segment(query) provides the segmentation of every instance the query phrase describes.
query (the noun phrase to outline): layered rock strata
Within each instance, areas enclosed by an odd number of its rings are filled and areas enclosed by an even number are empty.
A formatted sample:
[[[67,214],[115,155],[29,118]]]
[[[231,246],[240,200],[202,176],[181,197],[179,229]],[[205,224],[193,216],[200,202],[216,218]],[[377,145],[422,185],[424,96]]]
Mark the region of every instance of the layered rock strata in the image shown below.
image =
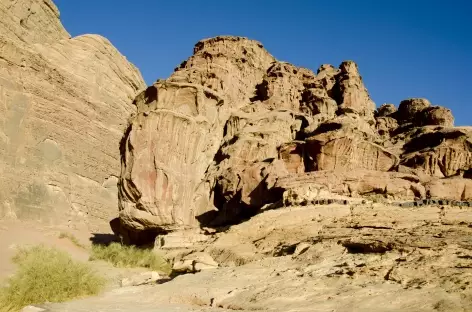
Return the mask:
[[[116,213],[117,201],[117,183],[119,174],[120,156],[118,145],[130,115],[136,109],[130,104],[139,89],[144,89],[145,85],[139,71],[120,54],[107,39],[97,35],[85,35],[71,38],[60,22],[58,9],[51,0],[0,1],[0,145],[0,218],[11,218],[23,220],[37,220],[57,224],[68,223],[72,225],[88,224],[91,230],[105,229],[110,218]]]

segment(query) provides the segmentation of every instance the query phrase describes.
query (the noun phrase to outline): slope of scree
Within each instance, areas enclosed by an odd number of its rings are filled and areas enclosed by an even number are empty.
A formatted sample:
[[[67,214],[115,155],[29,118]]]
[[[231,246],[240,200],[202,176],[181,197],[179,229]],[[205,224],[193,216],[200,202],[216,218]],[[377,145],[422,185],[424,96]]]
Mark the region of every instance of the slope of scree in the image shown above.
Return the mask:
[[[331,65],[321,65],[317,73],[276,60],[256,41],[238,37],[217,37],[198,42],[192,56],[180,65],[168,79],[158,81],[136,97],[137,114],[133,118],[122,142],[122,169],[119,185],[119,220],[113,221],[113,227],[128,242],[137,243],[152,239],[158,233],[207,225],[235,223],[254,214],[263,207],[289,197],[293,200],[310,202],[314,200],[379,196],[387,200],[443,199],[467,201],[472,199],[472,153],[471,128],[453,126],[454,119],[450,110],[440,106],[434,106],[426,99],[413,98],[402,101],[397,108],[392,104],[384,104],[377,109],[370,97],[355,63],[347,60],[337,68]]]
[[[106,38],[96,35],[85,35],[71,38],[60,22],[58,9],[51,0],[1,0],[0,5],[0,145],[0,218],[8,218],[39,221],[77,226],[87,223],[89,232],[107,228],[109,219],[116,213],[117,201],[117,187],[120,159],[118,144],[130,115],[136,109],[130,104],[140,89],[145,89],[145,84],[138,70],[121,55]]]

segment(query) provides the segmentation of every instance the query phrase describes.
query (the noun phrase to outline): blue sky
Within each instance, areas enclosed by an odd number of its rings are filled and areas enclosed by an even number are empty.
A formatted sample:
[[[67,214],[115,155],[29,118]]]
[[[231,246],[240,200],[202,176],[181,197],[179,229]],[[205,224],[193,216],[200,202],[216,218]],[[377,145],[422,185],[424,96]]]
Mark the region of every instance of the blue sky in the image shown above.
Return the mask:
[[[354,60],[358,64],[365,83],[373,99],[378,106],[385,102],[397,104],[403,99],[411,97],[427,97],[433,104],[442,105],[452,109],[457,125],[472,124],[472,55],[472,0],[398,0],[392,1],[370,0],[347,1],[339,0],[293,0],[289,1],[275,0],[198,0],[172,1],[150,0],[131,1],[127,0],[54,0],[61,12],[61,20],[72,36],[88,33],[97,33],[106,37],[132,62],[139,68],[148,84],[160,78],[167,78],[176,66],[191,55],[195,43],[201,39],[218,35],[237,35],[259,40],[278,59],[315,70],[323,63],[338,65],[344,60]]]

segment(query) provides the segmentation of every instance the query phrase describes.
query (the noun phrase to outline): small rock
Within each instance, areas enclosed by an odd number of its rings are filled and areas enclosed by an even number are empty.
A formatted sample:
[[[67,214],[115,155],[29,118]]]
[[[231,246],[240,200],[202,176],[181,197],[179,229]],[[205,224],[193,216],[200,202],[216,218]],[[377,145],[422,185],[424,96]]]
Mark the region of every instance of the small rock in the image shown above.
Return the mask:
[[[41,312],[46,311],[45,309],[33,306],[28,306],[24,307],[21,311],[22,312]]]
[[[294,258],[295,257],[302,254],[308,250],[311,246],[309,243],[301,243],[297,245],[293,254]]]
[[[160,276],[158,272],[154,271],[149,271],[151,272],[146,272],[132,276],[131,277],[122,279],[121,284],[122,287],[134,286],[138,286],[147,284],[156,283],[160,278]]]
[[[218,267],[218,263],[214,261],[214,260],[209,254],[202,252],[195,252],[184,257],[178,261],[174,263],[173,268],[173,272],[178,273],[193,273],[198,272],[209,269],[214,269]]]

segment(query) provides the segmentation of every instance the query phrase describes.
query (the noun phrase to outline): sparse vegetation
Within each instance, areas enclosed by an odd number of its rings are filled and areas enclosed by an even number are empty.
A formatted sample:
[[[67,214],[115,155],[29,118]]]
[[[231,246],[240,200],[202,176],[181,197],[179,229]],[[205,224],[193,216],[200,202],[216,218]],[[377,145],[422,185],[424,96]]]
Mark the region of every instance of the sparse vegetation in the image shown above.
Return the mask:
[[[75,298],[83,297],[99,293],[106,283],[105,279],[96,274],[92,269],[89,264],[85,263],[76,262],[66,253],[56,249],[47,247],[41,245],[38,246],[23,248],[18,251],[13,260],[18,266],[18,271],[9,279],[6,287],[0,289],[0,311],[18,311],[25,306],[33,304],[40,304],[46,302],[61,302]]]
[[[59,238],[62,239],[66,239],[70,240],[73,244],[80,248],[87,249],[86,246],[85,246],[79,242],[77,238],[73,235],[69,233],[65,232],[61,232],[59,235]]]
[[[378,194],[372,193],[374,194],[370,194],[366,196],[364,197],[374,203],[383,203],[387,202],[387,200],[383,194]]]
[[[119,243],[112,243],[108,245],[93,245],[90,260],[105,260],[117,267],[143,267],[166,273],[170,273],[171,269],[169,264],[166,260],[149,249],[144,249],[131,246],[126,246]]]

